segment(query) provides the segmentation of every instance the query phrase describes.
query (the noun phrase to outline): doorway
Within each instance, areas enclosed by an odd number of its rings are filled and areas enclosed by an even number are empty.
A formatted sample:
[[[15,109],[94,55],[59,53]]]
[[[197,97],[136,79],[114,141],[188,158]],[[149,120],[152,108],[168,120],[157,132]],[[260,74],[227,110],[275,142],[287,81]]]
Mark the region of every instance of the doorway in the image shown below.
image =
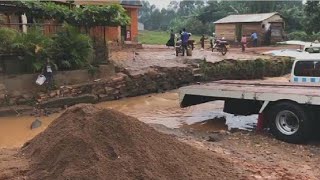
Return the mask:
[[[124,42],[126,39],[126,30],[127,30],[126,26],[121,26],[121,42]]]
[[[238,23],[237,25],[236,23],[236,38],[237,42],[241,42],[242,34],[242,24]]]

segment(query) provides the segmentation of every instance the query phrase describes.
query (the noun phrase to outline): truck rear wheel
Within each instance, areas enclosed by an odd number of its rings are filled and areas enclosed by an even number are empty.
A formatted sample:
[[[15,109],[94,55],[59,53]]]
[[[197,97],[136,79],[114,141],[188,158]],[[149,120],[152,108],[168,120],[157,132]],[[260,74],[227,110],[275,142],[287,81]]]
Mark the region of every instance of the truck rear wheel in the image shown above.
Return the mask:
[[[285,102],[274,105],[270,110],[268,115],[270,122],[270,130],[273,135],[278,139],[286,142],[293,143],[302,143],[308,140],[311,130],[311,118],[308,114],[304,109],[304,108],[297,104],[288,102]]]

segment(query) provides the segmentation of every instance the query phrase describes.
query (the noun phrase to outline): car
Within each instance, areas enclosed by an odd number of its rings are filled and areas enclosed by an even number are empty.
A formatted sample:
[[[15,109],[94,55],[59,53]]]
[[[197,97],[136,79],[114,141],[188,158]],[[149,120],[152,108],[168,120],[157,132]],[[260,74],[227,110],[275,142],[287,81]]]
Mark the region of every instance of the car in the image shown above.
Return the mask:
[[[300,49],[285,49],[268,51],[261,54],[267,55],[276,56],[281,56],[298,58],[309,54],[316,54],[320,56],[320,43],[316,41],[317,42],[312,42],[294,41],[287,41],[283,42],[279,42],[278,44],[291,45],[300,45]]]

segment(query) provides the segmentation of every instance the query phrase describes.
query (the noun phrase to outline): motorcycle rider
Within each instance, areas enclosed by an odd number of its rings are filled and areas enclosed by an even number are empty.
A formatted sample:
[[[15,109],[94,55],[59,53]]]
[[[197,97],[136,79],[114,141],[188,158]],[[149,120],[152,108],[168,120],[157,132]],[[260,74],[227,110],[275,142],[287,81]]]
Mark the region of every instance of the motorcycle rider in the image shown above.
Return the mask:
[[[214,48],[218,46],[219,46],[219,45],[221,41],[225,41],[225,37],[223,37],[219,40],[220,39],[216,39],[214,44],[213,47]]]

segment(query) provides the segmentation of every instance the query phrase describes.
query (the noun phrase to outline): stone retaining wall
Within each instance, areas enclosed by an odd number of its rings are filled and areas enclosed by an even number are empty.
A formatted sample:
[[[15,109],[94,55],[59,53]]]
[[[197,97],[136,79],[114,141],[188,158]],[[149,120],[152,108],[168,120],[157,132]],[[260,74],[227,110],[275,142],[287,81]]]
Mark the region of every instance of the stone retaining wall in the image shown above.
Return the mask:
[[[32,101],[33,98],[38,92],[46,90],[43,86],[38,86],[35,82],[37,78],[38,74],[23,74],[19,75],[0,75],[0,105],[25,104],[28,102]],[[115,74],[115,67],[111,64],[106,65],[100,65],[97,71],[93,76],[89,74],[88,70],[84,70],[62,71],[54,72],[54,77],[55,85],[59,87],[62,86],[84,83],[89,81],[93,81],[95,79],[111,77]]]
[[[94,103],[104,101],[113,100],[121,98],[141,95],[175,89],[184,85],[192,83],[194,79],[192,68],[184,67],[171,67],[167,68],[159,67],[145,69],[143,72],[133,73],[128,72],[124,73],[118,73],[110,79],[70,86],[66,86],[62,87],[58,90],[52,91],[49,93],[39,93],[36,100],[41,108],[54,108],[68,106],[80,103]]]

